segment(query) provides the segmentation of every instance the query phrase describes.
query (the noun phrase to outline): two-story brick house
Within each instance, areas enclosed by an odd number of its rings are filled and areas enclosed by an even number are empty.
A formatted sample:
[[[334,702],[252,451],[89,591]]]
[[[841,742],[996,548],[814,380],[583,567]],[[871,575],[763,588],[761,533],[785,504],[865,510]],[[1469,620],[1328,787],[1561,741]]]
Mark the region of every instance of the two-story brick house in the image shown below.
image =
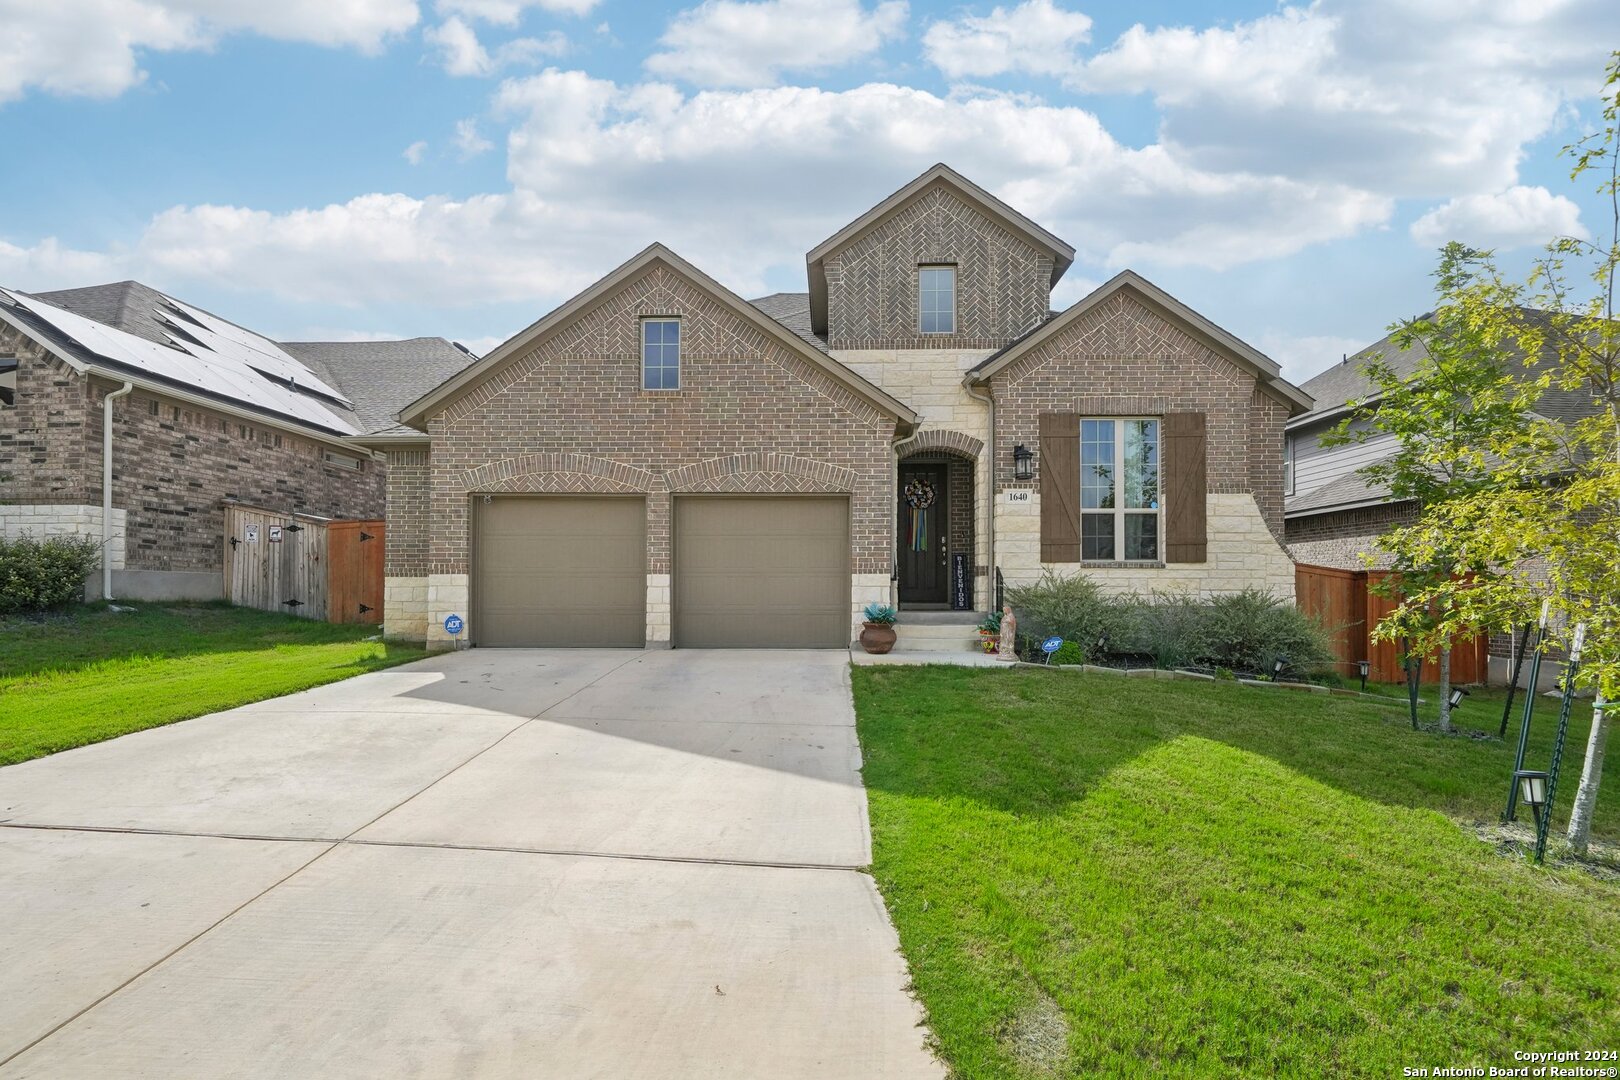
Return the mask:
[[[401,412],[402,429],[370,444],[389,455],[388,633],[446,644],[445,617],[459,615],[474,645],[846,646],[868,601],[897,602],[903,611],[988,607],[997,568],[1010,583],[1035,579],[1044,569],[1092,575],[1112,590],[1187,589],[1208,594],[1253,586],[1292,596],[1293,566],[1282,545],[1283,423],[1311,405],[1270,360],[1131,272],[1122,273],[1062,313],[1050,311],[1050,291],[1074,259],[1068,244],[943,165],[935,166],[808,252],[808,292],[745,301],[663,246],[653,245]]]

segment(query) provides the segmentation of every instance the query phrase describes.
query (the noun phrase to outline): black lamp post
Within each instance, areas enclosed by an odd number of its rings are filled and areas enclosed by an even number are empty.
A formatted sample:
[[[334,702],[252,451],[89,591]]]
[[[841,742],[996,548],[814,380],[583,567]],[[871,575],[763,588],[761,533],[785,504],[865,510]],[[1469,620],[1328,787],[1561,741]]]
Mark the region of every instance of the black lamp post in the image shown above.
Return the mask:
[[[1365,659],[1358,662],[1359,675],[1361,686],[1361,692],[1365,692],[1366,686],[1370,673],[1370,662]]]
[[[1021,482],[1031,480],[1033,476],[1033,463],[1034,453],[1023,444],[1018,444],[1013,448],[1014,470],[1014,479]]]
[[[1453,710],[1457,709],[1462,703],[1464,697],[1468,696],[1469,692],[1465,689],[1461,688],[1453,688],[1449,697],[1449,708]]]

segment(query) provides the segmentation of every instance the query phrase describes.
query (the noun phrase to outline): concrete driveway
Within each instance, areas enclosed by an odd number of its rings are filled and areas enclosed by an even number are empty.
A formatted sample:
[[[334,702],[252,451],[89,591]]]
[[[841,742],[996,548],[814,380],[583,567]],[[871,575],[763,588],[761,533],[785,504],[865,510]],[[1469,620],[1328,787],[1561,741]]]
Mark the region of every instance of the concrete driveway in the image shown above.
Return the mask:
[[[457,653],[0,770],[0,1077],[937,1077],[889,921],[864,866],[871,855],[844,653],[539,651]]]

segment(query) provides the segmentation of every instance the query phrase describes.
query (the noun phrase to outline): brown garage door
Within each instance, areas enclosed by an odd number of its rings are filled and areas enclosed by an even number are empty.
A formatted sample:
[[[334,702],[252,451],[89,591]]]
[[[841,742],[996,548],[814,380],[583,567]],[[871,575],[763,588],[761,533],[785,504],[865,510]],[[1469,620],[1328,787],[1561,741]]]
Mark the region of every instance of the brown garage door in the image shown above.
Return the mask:
[[[674,501],[674,644],[678,647],[839,647],[847,647],[851,637],[849,502],[841,497],[763,496],[713,497],[677,496]]]
[[[644,499],[606,496],[496,496],[487,500],[475,495],[473,544],[474,617],[471,629],[475,644],[482,646],[549,647],[643,647],[645,638],[646,556]]]

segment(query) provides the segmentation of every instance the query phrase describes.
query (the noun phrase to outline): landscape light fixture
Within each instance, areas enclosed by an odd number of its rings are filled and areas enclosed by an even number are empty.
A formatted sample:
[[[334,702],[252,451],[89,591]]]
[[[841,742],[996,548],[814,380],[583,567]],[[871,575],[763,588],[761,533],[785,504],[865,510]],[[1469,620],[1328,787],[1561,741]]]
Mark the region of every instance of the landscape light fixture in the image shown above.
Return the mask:
[[[1517,770],[1514,774],[1518,792],[1518,801],[1530,806],[1539,830],[1543,808],[1546,804],[1548,773],[1544,771],[1532,770]]]
[[[1359,674],[1362,692],[1365,692],[1367,683],[1370,673],[1370,660],[1362,659],[1358,663]]]
[[[1279,657],[1275,662],[1273,668],[1273,677],[1275,681],[1280,681],[1284,670],[1286,666],[1286,658]]]
[[[1449,699],[1449,708],[1455,710],[1462,704],[1463,698],[1469,694],[1468,690],[1461,688],[1454,688],[1451,692]]]
[[[1033,479],[1033,463],[1034,453],[1021,443],[1013,447],[1014,471],[1014,480],[1022,482]]]

